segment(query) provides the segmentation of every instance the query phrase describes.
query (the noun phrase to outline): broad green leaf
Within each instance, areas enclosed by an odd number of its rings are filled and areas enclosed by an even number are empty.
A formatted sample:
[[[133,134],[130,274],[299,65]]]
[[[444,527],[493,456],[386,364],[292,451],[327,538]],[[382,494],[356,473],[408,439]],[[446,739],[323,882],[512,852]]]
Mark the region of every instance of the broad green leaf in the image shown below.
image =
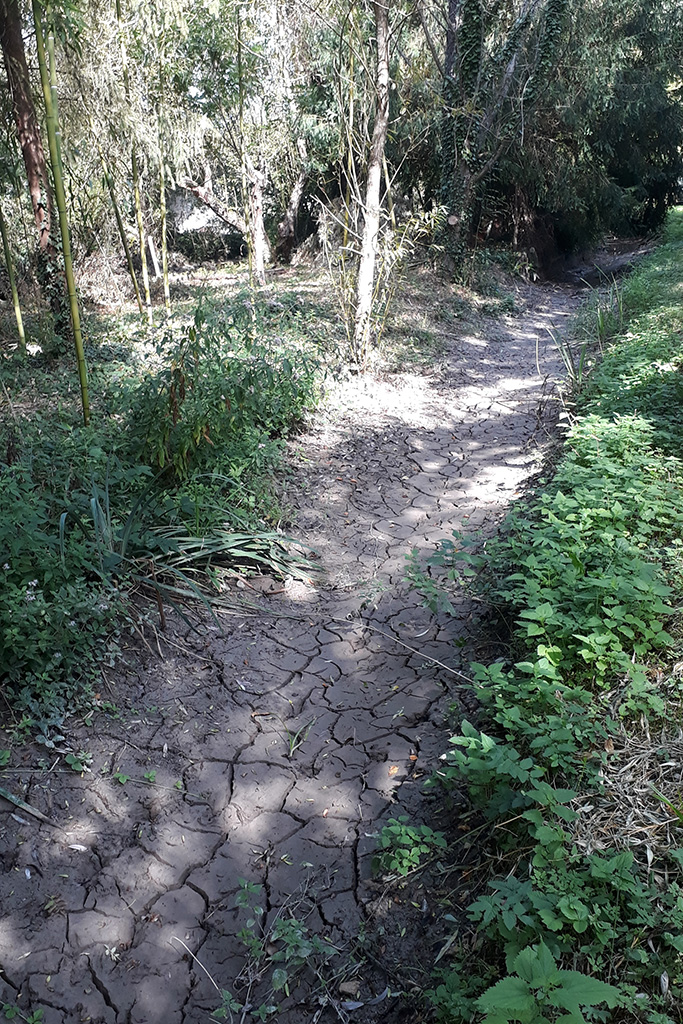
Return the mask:
[[[528,986],[521,978],[508,977],[503,979],[486,991],[476,1002],[477,1008],[486,1013],[505,1012],[505,1019],[525,1022],[531,1019],[535,1006],[535,1000]]]
[[[548,995],[549,1002],[553,1005],[576,1014],[580,1014],[580,1007],[592,1007],[604,1002],[611,1008],[616,1007],[619,997],[619,990],[613,986],[579,972],[562,970],[558,972],[561,986]]]

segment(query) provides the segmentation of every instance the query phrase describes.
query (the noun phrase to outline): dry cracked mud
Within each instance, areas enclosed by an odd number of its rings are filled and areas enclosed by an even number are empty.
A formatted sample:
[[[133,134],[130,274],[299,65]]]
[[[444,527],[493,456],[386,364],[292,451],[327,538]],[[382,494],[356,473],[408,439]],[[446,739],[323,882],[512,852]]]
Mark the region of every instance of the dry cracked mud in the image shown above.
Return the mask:
[[[249,1010],[225,1010],[226,1019],[253,1021],[260,1006],[279,1004],[271,1019],[284,1023],[400,1020],[402,982],[381,966],[384,949],[402,938],[388,908],[396,900],[370,876],[375,837],[385,820],[406,813],[416,822],[424,815],[422,784],[448,742],[443,709],[465,697],[457,677],[437,663],[463,669],[458,643],[469,656],[477,608],[465,595],[455,603],[456,616],[435,620],[405,580],[405,555],[413,549],[428,552],[453,530],[490,532],[538,465],[544,407],[561,369],[547,329],[561,330],[579,303],[577,289],[569,286],[528,286],[525,313],[450,338],[443,360],[429,373],[353,379],[337,384],[307,433],[292,442],[286,499],[297,508],[296,535],[318,550],[326,573],[323,584],[275,586],[264,614],[223,617],[223,636],[210,621],[201,636],[184,628],[127,652],[124,665],[106,675],[101,696],[121,710],[70,725],[69,745],[92,755],[85,773],[70,771],[58,754],[30,744],[15,753],[1,783],[57,823],[48,826],[0,799],[0,1002],[20,1006],[24,1019],[41,1007],[45,1024],[199,1024],[221,1005],[220,990],[229,990]],[[250,954],[240,933],[250,916],[235,905],[245,881],[254,884],[263,913],[250,928],[270,936],[261,959]],[[289,968],[288,988],[269,994],[274,970]],[[417,958],[416,950],[403,950],[409,967]]]

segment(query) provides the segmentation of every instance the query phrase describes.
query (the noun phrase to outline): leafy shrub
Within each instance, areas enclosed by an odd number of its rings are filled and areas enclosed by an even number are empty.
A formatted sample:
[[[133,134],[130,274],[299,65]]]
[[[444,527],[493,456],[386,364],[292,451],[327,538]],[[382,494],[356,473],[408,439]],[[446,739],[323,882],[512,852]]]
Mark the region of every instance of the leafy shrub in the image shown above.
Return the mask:
[[[559,969],[549,949],[541,942],[535,947],[528,947],[519,953],[513,963],[513,975],[502,980],[487,990],[477,1001],[477,1008],[486,1014],[483,1024],[505,1024],[509,1021],[520,1021],[524,1024],[550,1024],[545,1012],[554,1015],[556,1011],[566,1011],[562,1018],[567,1024],[586,1024],[582,1011],[606,1002],[609,1007],[617,1006],[620,992],[613,986],[575,971]]]
[[[251,344],[255,326],[244,303],[238,301],[230,312],[207,319],[200,313],[179,338],[170,329],[160,348],[158,369],[145,379],[141,358],[120,359],[130,346],[102,346],[90,371],[101,415],[84,428],[61,394],[68,394],[72,375],[57,363],[9,366],[9,384],[17,395],[28,389],[37,408],[29,418],[0,422],[0,450],[11,465],[0,464],[0,567],[0,684],[11,707],[48,727],[85,700],[102,659],[111,655],[126,592],[131,585],[164,603],[216,593],[216,573],[221,565],[256,566],[277,572],[304,572],[303,561],[264,520],[280,519],[268,476],[281,450],[282,438],[316,399],[315,366],[305,357]]]
[[[258,472],[271,465],[278,451],[277,439],[290,431],[316,399],[315,365],[302,354],[285,355],[245,345],[241,339],[208,325],[199,310],[193,324],[179,341],[168,335],[158,350],[164,365],[139,390],[132,403],[130,424],[140,456],[149,464],[162,469],[167,466],[175,476],[182,479],[195,470],[211,470],[224,473]]]
[[[600,1004],[620,1005],[635,1018],[669,1024],[668,1008],[680,998],[683,915],[683,849],[670,849],[665,872],[645,870],[628,849],[584,853],[573,844],[573,826],[591,795],[602,787],[600,767],[613,748],[613,736],[636,718],[664,718],[668,709],[647,661],[672,653],[675,642],[667,627],[675,614],[673,604],[682,580],[679,536],[683,526],[683,441],[679,366],[683,364],[683,312],[670,296],[681,288],[682,218],[668,242],[624,287],[619,319],[628,333],[614,340],[577,403],[580,414],[567,434],[564,454],[551,481],[511,511],[503,531],[479,553],[470,553],[457,533],[430,558],[428,574],[413,556],[408,573],[434,610],[452,612],[451,587],[467,579],[507,614],[518,663],[471,666],[486,721],[484,730],[464,721],[434,776],[433,784],[467,788],[472,802],[494,826],[492,842],[511,869],[493,878],[467,909],[478,935],[476,978],[472,956],[460,950],[457,971],[446,971],[430,996],[442,1021],[470,1020],[479,1012],[488,1024],[517,1020],[523,1022],[605,1020]],[[505,954],[508,975],[491,986],[491,965],[504,972],[500,952]],[[618,982],[609,992],[586,973]],[[583,970],[563,972],[557,958]]]
[[[121,595],[97,576],[95,545],[76,529],[60,544],[52,498],[38,490],[27,466],[0,467],[0,662],[6,694],[15,706],[43,725],[61,721],[67,711],[78,706],[101,661],[112,653],[107,641],[122,605]]]

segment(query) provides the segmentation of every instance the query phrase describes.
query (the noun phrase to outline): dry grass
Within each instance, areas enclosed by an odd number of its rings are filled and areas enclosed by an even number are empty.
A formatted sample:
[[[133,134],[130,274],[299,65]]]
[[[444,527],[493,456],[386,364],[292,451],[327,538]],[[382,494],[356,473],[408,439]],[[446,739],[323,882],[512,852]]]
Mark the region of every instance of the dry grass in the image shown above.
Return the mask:
[[[601,771],[601,793],[577,799],[573,805],[579,816],[572,826],[572,840],[586,854],[604,850],[629,849],[649,865],[681,844],[683,824],[683,728],[677,723],[676,706],[681,701],[679,691],[667,704],[670,722],[653,729],[644,716],[635,728],[632,723],[607,745],[608,758]],[[665,692],[675,683],[678,691],[683,664],[679,664],[668,679],[660,672],[658,682]]]

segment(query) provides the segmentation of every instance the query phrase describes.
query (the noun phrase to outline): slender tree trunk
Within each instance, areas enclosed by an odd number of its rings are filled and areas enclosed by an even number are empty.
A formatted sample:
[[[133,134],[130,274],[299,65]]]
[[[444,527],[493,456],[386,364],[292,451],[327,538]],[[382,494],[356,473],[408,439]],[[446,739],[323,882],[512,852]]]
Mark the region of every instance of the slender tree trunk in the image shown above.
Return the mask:
[[[114,181],[106,163],[101,147],[98,144],[98,149],[105,179],[109,192],[121,241],[125,256],[128,270],[133,286],[139,310],[142,315],[143,312],[142,299],[134,267],[129,244],[115,192]]]
[[[167,312],[171,312],[170,290],[168,264],[167,227],[166,188],[164,160],[163,150],[160,154],[160,170],[159,177],[160,199],[161,237],[162,273],[163,279],[164,301]]]
[[[131,170],[138,237],[139,243],[146,311],[148,323],[152,325],[153,317],[145,248],[145,234],[141,203],[139,170],[134,139],[131,146]],[[121,56],[125,95],[128,103],[130,102],[130,88],[126,47],[123,26],[121,0],[115,0],[116,14],[119,30]]]
[[[259,286],[266,286],[266,265],[271,259],[270,243],[265,228],[263,216],[263,194],[266,182],[266,176],[249,162],[248,173],[249,233],[250,264]]]
[[[65,272],[81,392],[83,423],[89,424],[90,415],[87,373],[81,330],[79,310],[74,279],[69,228],[67,219],[60,137],[57,114],[57,89],[54,50],[54,36],[50,30],[47,40],[47,47],[49,58],[49,71],[46,59],[40,8],[37,0],[31,0],[36,36],[37,53],[46,113],[46,122],[56,201],[58,210]]]
[[[18,0],[0,0],[0,40],[11,98],[17,134],[25,166],[31,200],[38,236],[38,246],[41,251],[47,250],[50,244],[52,201],[47,172],[46,162],[32,95],[23,39],[21,16]]]
[[[11,98],[16,130],[25,168],[37,236],[37,272],[40,285],[53,313],[55,333],[61,335],[69,329],[65,306],[65,282],[60,258],[52,237],[53,201],[47,170],[47,166],[32,94],[22,32],[21,10],[18,0],[0,0],[0,40]]]
[[[377,42],[376,107],[367,176],[362,244],[356,289],[356,305],[354,327],[354,354],[361,367],[366,362],[371,336],[371,323],[377,242],[380,220],[380,191],[383,159],[389,119],[389,27],[388,20],[389,0],[373,0]]]
[[[143,283],[148,324],[152,325],[153,319],[150,285],[146,254],[146,239],[141,200],[139,170],[134,144],[131,156],[131,165],[136,217]]]
[[[161,279],[162,275],[161,267],[159,261],[155,243],[152,234],[147,234],[147,244],[155,279],[157,280]]]
[[[0,206],[0,232],[3,248],[6,267],[9,279],[19,338],[19,352],[21,356],[25,356],[26,352],[26,341],[21,310],[16,283],[5,219]]]
[[[349,30],[350,34],[349,51],[349,108],[347,124],[347,157],[346,178],[344,200],[344,227],[342,245],[342,259],[344,259],[348,243],[351,199],[351,183],[355,178],[354,143],[355,117],[355,69],[353,8],[351,7],[349,13]]]
[[[164,39],[162,34],[161,41],[162,49],[159,60],[159,101],[157,115],[159,154],[159,180],[160,202],[161,236],[162,268],[165,310],[170,313],[171,309],[168,264],[167,229],[166,186],[165,168],[163,102],[165,85],[163,68],[164,50]]]

